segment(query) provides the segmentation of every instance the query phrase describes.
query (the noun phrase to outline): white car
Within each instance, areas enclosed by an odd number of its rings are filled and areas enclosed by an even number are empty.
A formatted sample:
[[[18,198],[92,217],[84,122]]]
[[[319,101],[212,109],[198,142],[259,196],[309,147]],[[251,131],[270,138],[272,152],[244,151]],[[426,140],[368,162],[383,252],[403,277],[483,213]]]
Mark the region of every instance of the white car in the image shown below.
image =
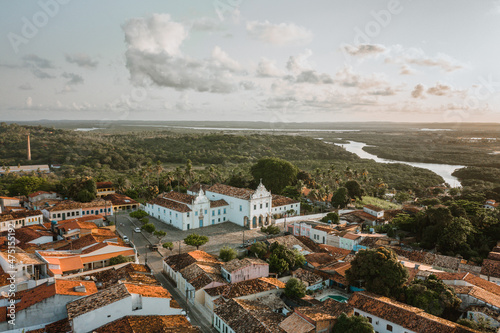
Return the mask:
[[[129,241],[129,239],[125,234],[122,238],[125,243],[128,243]]]
[[[142,230],[138,227],[137,226],[134,230],[135,232],[140,233],[141,231]]]

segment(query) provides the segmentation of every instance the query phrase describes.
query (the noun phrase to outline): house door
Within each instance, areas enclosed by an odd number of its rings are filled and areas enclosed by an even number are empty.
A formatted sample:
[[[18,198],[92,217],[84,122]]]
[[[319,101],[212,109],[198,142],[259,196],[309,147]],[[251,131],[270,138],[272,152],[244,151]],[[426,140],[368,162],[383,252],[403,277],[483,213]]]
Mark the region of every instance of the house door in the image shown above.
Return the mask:
[[[65,213],[62,213],[62,220],[63,220],[67,219],[66,218],[65,219],[66,215]]]
[[[323,244],[325,244],[325,236],[323,236]]]
[[[203,227],[203,220],[201,217],[199,220],[199,226],[200,228]]]

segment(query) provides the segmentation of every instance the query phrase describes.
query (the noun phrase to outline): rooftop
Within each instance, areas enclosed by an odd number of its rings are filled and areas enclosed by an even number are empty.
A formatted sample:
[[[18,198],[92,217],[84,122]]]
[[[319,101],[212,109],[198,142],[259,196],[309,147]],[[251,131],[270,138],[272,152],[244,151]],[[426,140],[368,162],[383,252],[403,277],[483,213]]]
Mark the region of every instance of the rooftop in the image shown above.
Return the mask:
[[[221,194],[246,200],[249,200],[254,193],[256,191],[249,189],[243,188],[239,188],[231,186],[218,183],[205,190],[208,192],[212,192]]]
[[[386,320],[410,330],[417,332],[438,333],[455,333],[478,332],[468,328],[447,320],[425,313],[422,309],[414,307],[395,301],[391,299],[366,292],[357,292],[349,299],[348,304],[352,307]]]
[[[308,286],[313,285],[322,281],[323,281],[323,279],[320,275],[316,274],[313,272],[300,268],[292,272],[292,276],[302,281],[307,283]]]
[[[210,288],[205,289],[206,293],[211,296],[222,296],[227,299],[250,295],[262,292],[280,288],[280,289],[285,288],[285,284],[277,279],[273,278],[257,278],[243,281],[228,285],[224,285],[216,287]]]
[[[230,205],[223,199],[219,200],[213,201],[210,201],[210,207],[213,208],[226,206]]]
[[[98,333],[157,333],[161,332],[166,333],[172,332],[173,333],[194,333],[201,332],[200,329],[191,325],[185,316],[179,315],[157,316],[126,316],[98,328],[92,331]]]
[[[114,187],[113,183],[108,181],[109,182],[96,182],[96,188],[99,189],[108,188],[112,188]]]
[[[272,207],[277,207],[281,206],[294,204],[299,203],[299,201],[283,196],[279,195],[272,194]]]
[[[296,313],[294,313],[289,316],[281,322],[279,326],[283,330],[288,333],[307,333],[315,331],[315,326],[309,322],[301,316]]]
[[[110,194],[105,196],[104,199],[109,201],[112,202],[113,206],[123,205],[132,204],[137,204],[138,202],[125,195],[116,193],[112,194]]]
[[[164,193],[162,197],[166,199],[170,199],[170,200],[187,204],[192,204],[193,202],[196,198],[196,196],[178,192],[174,191],[169,191],[171,192]]]
[[[164,259],[165,263],[169,265],[174,271],[179,271],[195,262],[207,262],[220,263],[215,257],[205,252],[200,250],[195,250],[197,251],[192,251],[187,253],[183,253],[174,255],[171,255]]]
[[[251,265],[268,265],[268,263],[260,259],[254,258],[245,258],[243,259],[234,259],[230,261],[223,264],[222,266],[226,271],[230,273],[232,272]]]
[[[161,198],[156,198],[146,203],[153,205],[156,205],[169,209],[183,213],[188,212],[192,211],[191,210],[186,204],[177,202],[169,199]]]
[[[363,207],[377,212],[383,211],[385,210],[377,206],[368,204],[369,205],[366,205]]]

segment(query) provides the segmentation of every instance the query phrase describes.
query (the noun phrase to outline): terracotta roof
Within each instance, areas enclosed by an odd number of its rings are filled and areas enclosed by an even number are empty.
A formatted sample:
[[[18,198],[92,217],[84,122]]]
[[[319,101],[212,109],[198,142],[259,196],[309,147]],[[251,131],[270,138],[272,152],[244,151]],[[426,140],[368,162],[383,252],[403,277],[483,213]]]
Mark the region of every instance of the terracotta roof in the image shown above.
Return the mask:
[[[13,256],[15,258],[15,262],[20,264],[21,262],[26,265],[36,265],[45,264],[45,262],[39,258],[39,257],[32,253],[27,253],[23,251],[23,250],[16,247],[15,249],[15,253],[11,253],[9,254],[6,252],[1,251],[0,254],[8,263],[9,261],[9,257],[11,260]]]
[[[262,292],[285,287],[284,283],[274,278],[257,278],[243,281],[228,285],[221,286],[205,289],[208,295],[213,296],[217,296],[221,295],[227,299],[250,295]]]
[[[249,333],[272,332],[286,332],[278,326],[283,319],[283,316],[274,312],[263,304],[255,300],[244,300],[240,299],[236,300],[232,299],[214,309],[214,313],[220,318],[236,333]]]
[[[335,230],[335,229],[329,226],[321,225],[317,225],[313,226],[313,230],[314,229],[322,231],[329,233],[329,234],[334,232]]]
[[[306,283],[308,286],[313,285],[322,281],[323,281],[323,278],[317,274],[313,272],[300,268],[292,272],[292,276]]]
[[[95,294],[67,303],[66,308],[67,308],[68,318],[70,320],[81,315],[98,309],[102,307],[116,302],[120,300],[131,296],[124,284],[117,284],[119,285],[112,286],[106,289],[102,290]]]
[[[422,309],[414,307],[395,301],[391,299],[366,292],[357,292],[349,299],[348,304],[354,308],[365,312],[401,326],[409,330],[417,332],[436,333],[455,333],[478,332],[450,321],[425,313]]]
[[[368,208],[368,209],[378,212],[383,211],[385,210],[377,206],[368,204],[369,205],[364,205],[364,208]]]
[[[98,291],[94,281],[76,281],[59,279],[55,279],[55,285],[56,293],[62,295],[84,296],[94,294]],[[79,287],[80,286],[85,287],[85,291],[75,291],[75,287]]]
[[[185,204],[176,202],[168,199],[160,198],[156,198],[154,199],[147,202],[147,203],[152,205],[156,205],[176,211],[183,213],[185,212],[189,212],[192,210]]]
[[[354,211],[347,214],[353,215],[363,220],[368,221],[376,221],[377,219],[378,218],[370,214],[363,211]]]
[[[200,191],[200,187],[204,192],[211,187],[211,185],[203,184],[202,184],[198,182],[190,186],[187,190],[187,191],[195,193],[197,193]]]
[[[5,212],[0,214],[0,222],[2,222],[20,219],[33,216],[43,216],[42,212],[39,210],[21,210],[19,211],[13,211]]]
[[[249,200],[251,197],[255,192],[254,190],[243,188],[239,188],[231,186],[218,183],[209,188],[206,192],[212,192],[221,194],[229,196],[246,200]]]
[[[109,182],[96,182],[96,188],[99,189],[108,188],[112,188],[114,187],[113,183],[108,181]]]
[[[272,238],[267,240],[270,244],[277,242],[284,245],[289,249],[293,249],[295,245],[297,245],[301,247],[303,251],[306,251],[311,253],[315,251],[312,250],[299,240],[299,238],[293,235],[287,235],[285,236],[281,236]]]
[[[352,240],[355,240],[361,237],[362,237],[362,236],[358,234],[347,233],[342,237],[344,238]]]
[[[480,287],[474,286],[450,286],[454,288],[456,294],[465,294],[484,302],[497,308],[500,308],[500,296],[493,293]]]
[[[187,204],[192,204],[193,202],[196,198],[196,196],[178,192],[174,191],[169,191],[171,192],[164,193],[162,197],[166,199],[170,199],[170,200]]]
[[[14,197],[0,196],[0,199],[15,200],[21,200],[18,198]]]
[[[60,225],[72,222],[85,222],[97,220],[102,220],[105,218],[101,215],[85,215],[85,216],[69,219],[58,221],[58,225]]]
[[[179,271],[192,264],[196,262],[207,262],[220,263],[215,257],[205,252],[200,250],[195,250],[197,251],[192,251],[187,253],[183,253],[169,256],[164,259],[165,263],[169,265],[174,271]]]
[[[500,278],[500,261],[493,260],[489,259],[485,259],[482,264],[481,274],[484,275],[493,277]]]
[[[226,206],[230,205],[223,199],[219,200],[213,201],[210,201],[210,207],[213,208]]]
[[[14,237],[19,241],[22,243],[27,243],[37,239],[44,236],[52,236],[52,232],[51,232],[47,230],[36,230],[32,228],[27,227],[23,227],[23,228],[16,229],[16,231]]]
[[[181,275],[197,290],[201,289],[205,287],[209,284],[215,281],[224,284],[227,282],[221,277],[220,263],[215,263],[195,262],[180,271]]]
[[[328,253],[312,253],[305,256],[306,262],[316,268],[329,264],[333,262],[336,262],[337,260],[335,257]]]
[[[269,265],[268,263],[260,259],[254,258],[245,258],[243,259],[234,259],[230,261],[223,264],[222,266],[227,272],[231,273],[237,270],[253,265]]]
[[[279,195],[272,194],[272,207],[277,207],[281,206],[294,204],[299,203],[299,201],[283,196]]]
[[[349,250],[340,248],[324,244],[320,244],[319,246],[330,254],[336,259],[342,259],[346,256],[352,251]]]
[[[81,222],[75,221],[73,222],[69,222],[61,224],[58,225],[58,229],[62,230],[66,233],[67,233],[71,230],[82,229],[92,229],[97,228],[96,224],[92,222]]]
[[[160,283],[150,274],[150,270],[146,266],[130,263],[119,268],[114,266],[91,274],[83,275],[77,277],[78,280],[85,280],[87,277],[99,283],[99,289],[104,289],[119,283],[119,281],[133,283],[140,283],[143,285],[157,285]]]
[[[295,312],[280,323],[280,328],[282,328],[285,332],[290,333],[306,333],[315,331],[315,326],[302,317]]]
[[[104,197],[104,199],[109,201],[114,205],[112,206],[125,205],[129,205],[138,204],[138,202],[125,195],[116,193],[112,194],[109,194]]]
[[[31,198],[32,198],[42,194],[50,194],[54,192],[38,191],[33,193],[32,193],[27,196]]]
[[[53,206],[46,208],[49,212],[56,211],[70,210],[81,209],[93,208],[108,207],[112,208],[112,204],[110,201],[106,201],[102,199],[96,199],[85,203],[68,200],[63,201]]]
[[[161,332],[166,333],[197,333],[202,331],[200,329],[191,325],[185,316],[179,315],[157,316],[151,315],[153,316],[126,316],[93,330],[93,332],[100,333],[157,333]]]
[[[306,236],[293,236],[313,252],[319,252],[326,253],[326,251],[320,247],[321,244],[317,243],[310,238]]]
[[[140,285],[134,284],[126,283],[124,284],[129,293],[134,294],[138,294],[144,297],[161,298],[172,298],[171,294],[166,289],[161,286],[149,285]]]
[[[500,261],[500,253],[498,252],[491,251],[491,253],[490,251],[487,258],[492,260],[499,261]]]

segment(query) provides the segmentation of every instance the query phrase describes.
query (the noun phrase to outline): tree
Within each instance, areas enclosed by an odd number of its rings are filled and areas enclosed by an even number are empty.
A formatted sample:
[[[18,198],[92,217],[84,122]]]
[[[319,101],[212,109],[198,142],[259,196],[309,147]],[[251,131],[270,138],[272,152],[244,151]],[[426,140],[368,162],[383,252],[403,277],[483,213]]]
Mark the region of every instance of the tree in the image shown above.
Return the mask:
[[[360,250],[351,263],[351,268],[346,271],[346,277],[350,285],[357,286],[362,286],[368,291],[384,296],[397,295],[397,293],[408,279],[408,270],[398,261],[396,253],[390,249],[381,247],[377,249]]]
[[[286,260],[282,258],[278,257],[278,255],[274,254],[272,254],[269,258],[268,262],[269,264],[269,268],[272,272],[276,273],[281,274],[286,271],[288,271],[290,267]]]
[[[235,250],[234,249],[227,246],[225,246],[220,250],[219,257],[221,261],[227,262],[236,258],[237,256],[237,254]]]
[[[281,273],[287,270],[302,266],[305,264],[305,260],[304,256],[295,249],[293,250],[288,249],[286,246],[275,241],[270,247],[271,254],[270,261],[270,269],[274,269],[275,272]],[[280,260],[284,260],[287,265],[285,270],[281,270],[283,266]],[[272,257],[276,255],[277,261],[276,259],[271,262]]]
[[[194,233],[192,234],[191,234],[184,239],[184,243],[187,245],[194,246],[197,248],[198,251],[199,247],[205,244],[209,241],[209,238],[208,237],[203,235],[199,235],[195,233]]]
[[[474,232],[474,228],[470,221],[463,217],[454,217],[451,223],[445,226],[440,232],[437,243],[439,251],[446,253],[447,252],[453,254],[457,252],[465,246],[467,246],[467,240],[468,236]]]
[[[296,181],[299,170],[296,166],[289,162],[278,158],[270,157],[262,158],[255,164],[251,167],[250,171],[255,181],[258,182],[262,179],[262,183],[266,186],[267,190],[277,194],[282,192],[285,187],[294,185]]]
[[[80,191],[79,191],[76,197],[76,200],[80,202],[89,202],[96,198],[96,197],[95,193],[92,193],[85,189],[84,189]]]
[[[171,242],[166,242],[162,244],[162,247],[166,249],[170,249],[168,250],[172,251],[174,247],[174,244]]]
[[[249,250],[258,258],[262,258],[268,252],[268,248],[266,244],[262,242],[255,242],[250,248]]]
[[[136,210],[138,211],[134,211],[130,213],[129,212],[129,216],[135,218],[140,219],[145,217],[149,215],[144,211],[142,210]]]
[[[291,298],[301,298],[305,296],[306,294],[306,287],[304,283],[300,280],[296,278],[291,278],[291,279],[287,281],[285,288],[285,295]]]
[[[293,186],[287,186],[282,190],[281,194],[284,196],[297,200],[300,198],[300,193],[298,189]]]
[[[400,203],[403,203],[409,201],[411,199],[411,195],[407,192],[403,191],[399,191],[395,196],[395,200]]]
[[[149,222],[149,218],[144,217],[139,220],[142,224],[148,224]]]
[[[460,307],[461,299],[457,297],[453,289],[445,284],[434,275],[431,275],[424,280],[416,279],[405,289],[406,304],[408,304],[422,309],[426,312],[436,316],[442,316],[443,312],[447,310],[456,310]]]
[[[151,233],[155,232],[156,228],[155,227],[152,223],[148,223],[144,224],[141,228],[142,229],[149,233]]]
[[[261,231],[263,232],[272,235],[281,233],[280,232],[280,228],[278,226],[274,225],[270,225],[267,227],[261,227]]]
[[[17,178],[11,186],[9,190],[12,195],[24,195],[26,196],[36,191],[41,189],[46,183],[45,179],[39,177],[24,176]]]
[[[364,191],[360,185],[356,180],[352,180],[345,183],[345,188],[346,188],[348,192],[348,196],[353,199],[357,198],[361,200],[362,196],[364,195]]]
[[[326,215],[326,216],[321,219],[322,222],[334,224],[338,224],[339,222],[339,215],[335,212],[331,212]]]
[[[331,203],[333,207],[337,209],[340,208],[345,208],[349,201],[348,192],[348,190],[344,187],[339,187],[334,193],[332,197]]]
[[[336,323],[333,327],[333,333],[373,333],[374,331],[373,326],[369,323],[368,319],[362,316],[355,316],[349,317],[343,312],[337,319]]]
[[[158,243],[161,243],[161,240],[168,234],[165,231],[161,230],[155,230],[153,234],[158,238]]]
[[[114,257],[110,258],[109,263],[110,261],[110,265],[115,265],[119,264],[133,261],[134,260],[130,257],[126,257],[122,255],[121,255]]]

